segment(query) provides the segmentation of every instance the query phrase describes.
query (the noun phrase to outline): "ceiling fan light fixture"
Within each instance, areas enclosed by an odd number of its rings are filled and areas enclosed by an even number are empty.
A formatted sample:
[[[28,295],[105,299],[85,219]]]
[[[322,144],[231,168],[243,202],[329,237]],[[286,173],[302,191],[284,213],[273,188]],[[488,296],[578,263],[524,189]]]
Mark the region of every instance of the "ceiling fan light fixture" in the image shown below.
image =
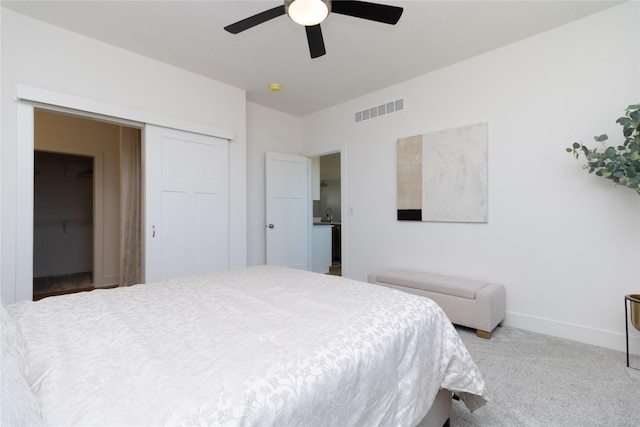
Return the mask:
[[[330,0],[285,0],[285,4],[287,15],[295,22],[301,25],[308,26],[313,26],[319,24],[326,19],[330,11]]]

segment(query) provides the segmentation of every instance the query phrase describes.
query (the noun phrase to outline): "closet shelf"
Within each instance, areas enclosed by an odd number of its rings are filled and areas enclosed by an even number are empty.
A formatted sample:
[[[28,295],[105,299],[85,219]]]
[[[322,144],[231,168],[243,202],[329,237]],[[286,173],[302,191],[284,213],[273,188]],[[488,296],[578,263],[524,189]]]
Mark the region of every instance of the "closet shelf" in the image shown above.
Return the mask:
[[[38,228],[49,227],[61,227],[65,234],[67,227],[82,227],[93,226],[93,221],[91,218],[87,219],[82,219],[75,218],[71,219],[46,219],[34,220],[34,227]]]

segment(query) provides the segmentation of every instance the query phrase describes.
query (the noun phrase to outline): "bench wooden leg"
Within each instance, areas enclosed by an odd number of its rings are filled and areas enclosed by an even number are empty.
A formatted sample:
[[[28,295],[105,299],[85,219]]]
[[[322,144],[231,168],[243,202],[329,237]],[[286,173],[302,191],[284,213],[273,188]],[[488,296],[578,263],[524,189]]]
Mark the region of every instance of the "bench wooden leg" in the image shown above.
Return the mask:
[[[484,339],[488,339],[487,340],[491,338],[491,332],[483,331],[478,329],[477,332],[477,336]]]

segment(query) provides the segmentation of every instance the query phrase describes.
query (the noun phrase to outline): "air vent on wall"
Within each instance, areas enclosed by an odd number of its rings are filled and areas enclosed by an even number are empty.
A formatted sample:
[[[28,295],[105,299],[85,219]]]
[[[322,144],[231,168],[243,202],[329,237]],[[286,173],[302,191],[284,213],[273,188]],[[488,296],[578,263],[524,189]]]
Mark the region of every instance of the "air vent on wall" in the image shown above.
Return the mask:
[[[357,123],[382,116],[397,112],[404,110],[404,98],[402,98],[397,100],[378,105],[378,106],[371,107],[355,113],[355,122]]]

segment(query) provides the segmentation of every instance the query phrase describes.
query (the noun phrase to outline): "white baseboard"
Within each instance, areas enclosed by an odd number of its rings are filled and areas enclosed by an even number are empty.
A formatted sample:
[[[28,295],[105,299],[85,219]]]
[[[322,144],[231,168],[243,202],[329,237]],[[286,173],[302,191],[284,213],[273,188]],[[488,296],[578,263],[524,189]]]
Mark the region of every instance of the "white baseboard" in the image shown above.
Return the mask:
[[[582,326],[533,316],[510,312],[507,311],[504,325],[518,328],[534,332],[571,340],[607,348],[623,352],[626,352],[625,335],[624,331],[620,332],[609,331]],[[633,326],[629,325],[629,349],[631,354],[640,355],[640,333]]]

